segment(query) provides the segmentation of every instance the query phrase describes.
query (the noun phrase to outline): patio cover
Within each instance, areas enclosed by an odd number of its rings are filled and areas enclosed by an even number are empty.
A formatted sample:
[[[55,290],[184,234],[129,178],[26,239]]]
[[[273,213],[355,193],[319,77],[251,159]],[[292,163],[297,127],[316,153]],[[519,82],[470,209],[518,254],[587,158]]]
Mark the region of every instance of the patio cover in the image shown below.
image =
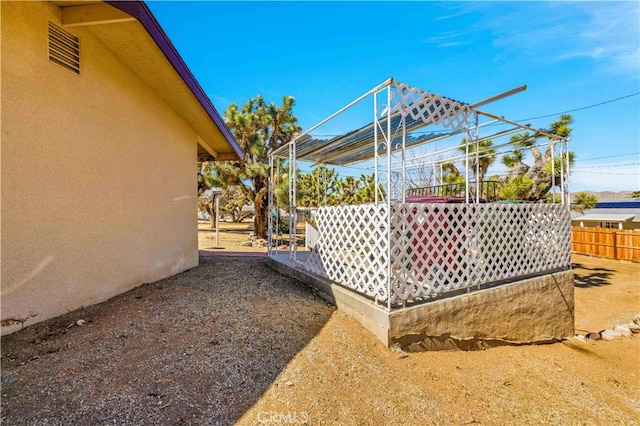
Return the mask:
[[[460,134],[466,134],[476,123],[470,119],[475,113],[506,124],[511,124],[523,130],[531,131],[536,135],[545,135],[558,140],[565,140],[565,138],[482,111],[477,108],[504,97],[526,90],[526,86],[521,86],[472,104],[459,101],[403,84],[390,78],[318,124],[305,131],[290,143],[279,148],[271,154],[275,157],[287,158],[294,143],[296,160],[340,166],[346,166],[375,158],[376,130],[377,126],[377,143],[379,147],[378,155],[386,155],[385,136],[389,137],[392,152],[401,150],[403,138],[405,149]],[[389,90],[390,108],[390,116],[383,115],[363,127],[329,139],[315,138],[311,132],[342,112],[371,95],[375,96],[383,90]],[[436,130],[418,134],[410,133],[430,125],[440,125]]]
[[[426,143],[436,138],[440,139],[462,133],[466,130],[447,125],[452,118],[468,112],[471,108],[468,104],[405,85],[390,79],[370,91],[343,109],[347,108],[384,87],[391,86],[393,95],[390,117],[382,116],[376,122],[372,122],[360,128],[329,139],[316,138],[309,134],[317,125],[303,133],[294,141],[296,146],[296,159],[305,161],[342,166],[356,163],[374,158],[375,129],[378,125],[378,145],[385,141],[383,135],[390,134],[392,151],[401,150],[404,129],[406,149]],[[408,134],[428,125],[442,123],[451,130],[445,131],[440,130],[415,136]],[[280,157],[288,157],[292,142],[275,151],[273,155]],[[379,153],[386,152],[386,148]]]

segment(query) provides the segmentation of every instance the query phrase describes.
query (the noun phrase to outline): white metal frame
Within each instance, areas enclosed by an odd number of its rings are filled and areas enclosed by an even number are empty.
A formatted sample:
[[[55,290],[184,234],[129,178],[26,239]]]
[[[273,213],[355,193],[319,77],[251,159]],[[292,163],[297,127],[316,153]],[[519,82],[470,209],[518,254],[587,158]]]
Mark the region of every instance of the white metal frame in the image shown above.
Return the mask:
[[[270,156],[269,206],[269,256],[279,255],[273,240],[275,222],[271,211],[280,211],[274,192],[282,160],[287,160],[290,234],[288,258],[291,265],[326,277],[382,304],[389,310],[452,292],[465,291],[487,284],[570,267],[569,169],[568,139],[479,110],[481,106],[524,90],[523,86],[470,105],[411,87],[388,79],[297,137]],[[373,101],[373,172],[376,191],[373,203],[354,206],[320,207],[316,217],[319,237],[313,250],[299,259],[297,248],[296,173],[297,143],[301,138],[368,97]],[[475,177],[479,175],[479,141],[524,130],[549,137],[552,163],[552,192],[555,204],[555,149],[559,147],[561,202],[556,205],[480,204],[480,183],[476,181],[473,198],[470,189],[470,145],[475,146]],[[465,204],[406,204],[407,177],[406,117],[421,121],[426,125],[439,125],[451,131],[447,136],[461,134],[465,136]],[[509,124],[512,129],[481,137],[480,130],[494,123]],[[397,128],[393,129],[391,116],[402,115]],[[480,117],[488,117],[491,121],[480,124]],[[442,163],[439,177],[442,184]]]

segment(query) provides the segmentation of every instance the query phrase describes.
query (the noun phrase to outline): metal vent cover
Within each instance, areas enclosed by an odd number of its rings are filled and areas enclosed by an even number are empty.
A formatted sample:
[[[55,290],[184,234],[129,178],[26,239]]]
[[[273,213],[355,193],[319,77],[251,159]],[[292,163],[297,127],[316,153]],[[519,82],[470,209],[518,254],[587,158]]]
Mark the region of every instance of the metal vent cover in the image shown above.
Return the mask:
[[[79,39],[75,36],[50,22],[48,24],[48,32],[49,48],[48,52],[50,61],[59,65],[77,74],[80,74],[80,52]]]

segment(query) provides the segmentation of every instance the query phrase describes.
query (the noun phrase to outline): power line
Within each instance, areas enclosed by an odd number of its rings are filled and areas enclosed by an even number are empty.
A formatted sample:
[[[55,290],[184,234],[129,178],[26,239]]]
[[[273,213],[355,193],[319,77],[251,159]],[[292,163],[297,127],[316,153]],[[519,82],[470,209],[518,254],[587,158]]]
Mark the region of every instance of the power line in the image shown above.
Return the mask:
[[[587,170],[583,171],[579,170],[575,170],[571,173],[578,174],[587,174],[585,173],[591,174],[612,175],[632,176],[636,176],[640,175],[640,173],[618,173],[610,172],[596,172]]]
[[[574,112],[595,107],[603,105],[614,102],[631,97],[636,96],[640,94],[640,92],[636,92],[628,95],[623,96],[618,98],[612,99],[595,104],[577,108],[570,110],[534,117],[515,120],[519,122],[530,120],[535,120],[543,118],[546,118],[558,115]]]
[[[586,169],[599,168],[620,167],[639,165],[640,165],[640,163],[625,163],[621,164],[606,164],[591,166],[577,166],[573,168],[575,169]]]
[[[612,158],[623,157],[635,155],[640,155],[640,152],[633,152],[635,153],[624,154],[608,156],[591,158],[580,160],[580,162],[588,161],[592,161],[596,160]]]
[[[608,100],[594,104],[560,112],[539,116],[515,120],[517,122],[529,121],[534,120],[551,117],[555,116],[592,108],[619,101],[628,98],[639,95],[640,92],[636,92],[624,96],[613,99]],[[445,133],[450,131],[442,128],[442,130],[438,129],[439,130],[433,130],[428,132],[424,131],[420,132],[416,131],[411,133],[418,134],[428,134]],[[342,135],[309,135],[315,137],[337,137]],[[486,125],[489,126],[503,125],[506,123],[494,123]]]

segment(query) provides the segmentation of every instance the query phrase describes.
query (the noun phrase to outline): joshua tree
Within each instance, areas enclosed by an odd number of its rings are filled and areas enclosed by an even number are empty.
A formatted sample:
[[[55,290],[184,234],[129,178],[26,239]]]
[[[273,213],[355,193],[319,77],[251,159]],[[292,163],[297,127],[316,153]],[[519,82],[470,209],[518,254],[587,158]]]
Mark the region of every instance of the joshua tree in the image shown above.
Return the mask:
[[[536,201],[543,200],[552,188],[553,180],[551,163],[554,162],[556,186],[560,184],[560,171],[563,167],[565,171],[574,163],[575,154],[570,151],[568,165],[566,158],[557,156],[552,159],[552,145],[548,144],[544,153],[536,146],[536,142],[545,136],[538,134],[531,134],[527,131],[513,136],[511,140],[517,148],[512,154],[505,154],[502,158],[502,162],[510,169],[504,181],[503,192],[513,195],[520,194],[518,199]],[[564,113],[559,119],[553,122],[547,132],[563,137],[568,137],[573,129],[569,126],[573,121],[572,116]],[[523,162],[526,149],[531,152],[534,163],[530,166]],[[522,191],[524,183],[530,183],[529,187],[526,191]],[[511,184],[515,188],[508,188]]]
[[[297,123],[297,119],[292,112],[295,101],[292,96],[284,96],[282,106],[277,106],[273,103],[266,103],[262,96],[258,96],[249,100],[240,108],[234,103],[225,112],[224,116],[227,124],[244,152],[244,156],[238,161],[215,163],[212,168],[215,179],[220,186],[225,187],[232,185],[240,189],[244,195],[253,201],[255,210],[254,227],[257,237],[266,238],[267,234],[268,187],[269,177],[269,155],[279,147],[290,142],[301,129]]]

